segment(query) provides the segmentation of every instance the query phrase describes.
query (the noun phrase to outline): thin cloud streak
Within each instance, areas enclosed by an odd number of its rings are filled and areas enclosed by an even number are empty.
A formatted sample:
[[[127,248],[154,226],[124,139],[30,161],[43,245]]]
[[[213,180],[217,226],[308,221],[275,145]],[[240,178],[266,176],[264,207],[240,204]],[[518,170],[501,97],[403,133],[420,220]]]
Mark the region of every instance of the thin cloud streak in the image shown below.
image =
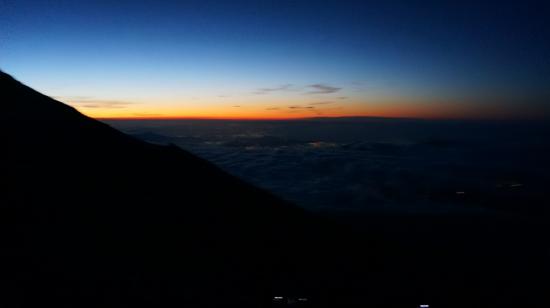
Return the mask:
[[[290,90],[293,85],[291,84],[285,84],[278,87],[268,88],[260,88],[258,89],[254,92],[252,93],[259,95],[268,94],[268,93],[284,91]]]
[[[307,94],[328,94],[335,93],[341,90],[343,88],[339,87],[335,87],[330,85],[324,84],[313,84],[306,87],[312,89],[311,91],[307,92]]]
[[[313,109],[316,107],[310,106],[288,106],[289,109]]]
[[[75,107],[86,108],[95,108],[114,109],[118,109],[125,108],[136,103],[125,101],[96,99],[92,97],[85,96],[81,96],[63,97],[54,96],[53,98],[64,102]]]
[[[266,87],[257,89],[251,93],[258,95],[264,95],[279,92],[286,92],[290,91],[297,92],[301,93],[305,95],[326,94],[330,94],[338,92],[343,89],[343,88],[323,83],[317,83],[304,86],[297,86],[293,84],[289,83],[274,87]],[[342,96],[338,99],[346,99],[347,97]]]

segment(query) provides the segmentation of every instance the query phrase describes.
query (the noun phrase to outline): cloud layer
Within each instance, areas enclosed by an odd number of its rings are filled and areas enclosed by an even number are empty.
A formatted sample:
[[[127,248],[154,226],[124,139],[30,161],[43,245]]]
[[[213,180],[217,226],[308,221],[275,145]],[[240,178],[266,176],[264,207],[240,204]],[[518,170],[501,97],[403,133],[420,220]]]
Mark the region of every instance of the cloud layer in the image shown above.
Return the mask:
[[[297,121],[263,122],[232,121],[228,122],[187,122],[153,125],[134,123],[135,127],[123,127],[127,131],[149,141],[159,143],[173,143],[215,163],[231,173],[305,207],[316,210],[363,211],[367,210],[411,212],[425,211],[432,212],[450,211],[525,210],[528,203],[535,207],[545,203],[528,198],[545,194],[545,187],[535,183],[548,183],[550,179],[544,170],[550,169],[550,148],[541,147],[535,134],[522,135],[511,141],[513,135],[499,127],[480,130],[473,125],[471,130],[452,122],[446,125],[423,122],[373,119],[355,119],[339,120],[334,119]],[[532,153],[531,160],[524,160],[521,153]],[[302,106],[288,106],[289,111]]]

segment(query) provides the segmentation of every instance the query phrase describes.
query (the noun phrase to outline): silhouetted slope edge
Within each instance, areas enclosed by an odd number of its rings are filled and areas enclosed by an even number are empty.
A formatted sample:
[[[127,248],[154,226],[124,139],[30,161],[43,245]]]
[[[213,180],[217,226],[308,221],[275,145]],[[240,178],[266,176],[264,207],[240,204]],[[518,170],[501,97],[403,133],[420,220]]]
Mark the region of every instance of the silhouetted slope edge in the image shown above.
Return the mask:
[[[4,147],[2,153],[1,226],[4,236],[3,267],[0,303],[28,307],[46,303],[68,306],[149,306],[177,302],[193,306],[215,306],[238,303],[245,306],[255,306],[269,298],[274,289],[282,285],[299,290],[304,273],[321,271],[312,253],[332,237],[332,232],[323,232],[322,224],[301,210],[222,171],[209,163],[173,146],[161,146],[144,143],[119,132],[23,85],[4,73],[0,73],[0,84],[2,100],[1,130]]]

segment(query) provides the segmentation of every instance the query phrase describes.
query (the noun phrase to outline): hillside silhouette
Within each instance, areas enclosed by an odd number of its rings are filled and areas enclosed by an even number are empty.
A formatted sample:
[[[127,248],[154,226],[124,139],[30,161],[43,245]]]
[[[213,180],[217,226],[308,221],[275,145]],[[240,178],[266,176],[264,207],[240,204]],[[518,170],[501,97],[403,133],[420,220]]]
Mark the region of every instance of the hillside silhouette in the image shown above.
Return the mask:
[[[273,283],[295,273],[296,261],[312,240],[311,236],[319,225],[301,210],[222,171],[213,165],[174,146],[161,146],[144,143],[117,131],[23,85],[6,74],[1,72],[0,81],[3,105],[1,127],[3,144],[2,161],[1,223],[4,240],[2,251],[2,303],[18,306],[34,306],[46,303],[75,307],[94,306],[147,306],[174,303],[196,306],[214,306],[236,304],[247,306],[270,300]]]
[[[543,303],[544,285],[535,281],[534,271],[542,275],[548,270],[541,251],[522,249],[536,243],[541,247],[540,238],[524,237],[525,247],[508,246],[531,231],[524,221],[516,222],[513,229],[497,220],[459,217],[445,220],[431,217],[413,220],[403,217],[389,221],[386,217],[354,217],[365,233],[346,228],[326,218],[314,215],[226,173],[210,163],[174,146],[156,145],[140,141],[81,114],[73,108],[41,94],[0,71],[0,86],[2,101],[0,128],[3,146],[1,151],[0,226],[2,235],[0,301],[1,307],[34,307],[48,305],[63,307],[264,307],[284,304],[273,300],[277,297],[307,298],[308,302],[295,302],[313,307],[363,307],[369,303],[380,307],[410,307],[427,302],[440,303],[439,307],[480,307],[516,303]]]

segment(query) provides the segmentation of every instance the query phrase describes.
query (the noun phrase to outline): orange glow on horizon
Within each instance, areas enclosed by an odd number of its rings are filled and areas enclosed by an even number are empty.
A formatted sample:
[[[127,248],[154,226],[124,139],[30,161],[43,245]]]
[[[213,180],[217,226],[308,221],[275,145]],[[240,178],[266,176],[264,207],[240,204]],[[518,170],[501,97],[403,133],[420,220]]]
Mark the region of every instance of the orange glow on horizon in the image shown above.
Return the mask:
[[[350,101],[344,103],[325,105],[310,105],[303,103],[286,104],[279,107],[270,107],[275,104],[244,104],[237,106],[218,105],[190,106],[141,104],[124,108],[80,108],[76,106],[78,110],[89,117],[105,120],[176,120],[180,119],[197,120],[285,120],[315,118],[360,117],[405,118],[430,119],[499,119],[512,118],[519,115],[527,117],[533,117],[532,110],[505,108],[500,108],[496,105],[487,104],[484,108],[472,108],[471,104],[451,102],[424,102],[420,101],[406,102],[387,101],[379,102]]]

